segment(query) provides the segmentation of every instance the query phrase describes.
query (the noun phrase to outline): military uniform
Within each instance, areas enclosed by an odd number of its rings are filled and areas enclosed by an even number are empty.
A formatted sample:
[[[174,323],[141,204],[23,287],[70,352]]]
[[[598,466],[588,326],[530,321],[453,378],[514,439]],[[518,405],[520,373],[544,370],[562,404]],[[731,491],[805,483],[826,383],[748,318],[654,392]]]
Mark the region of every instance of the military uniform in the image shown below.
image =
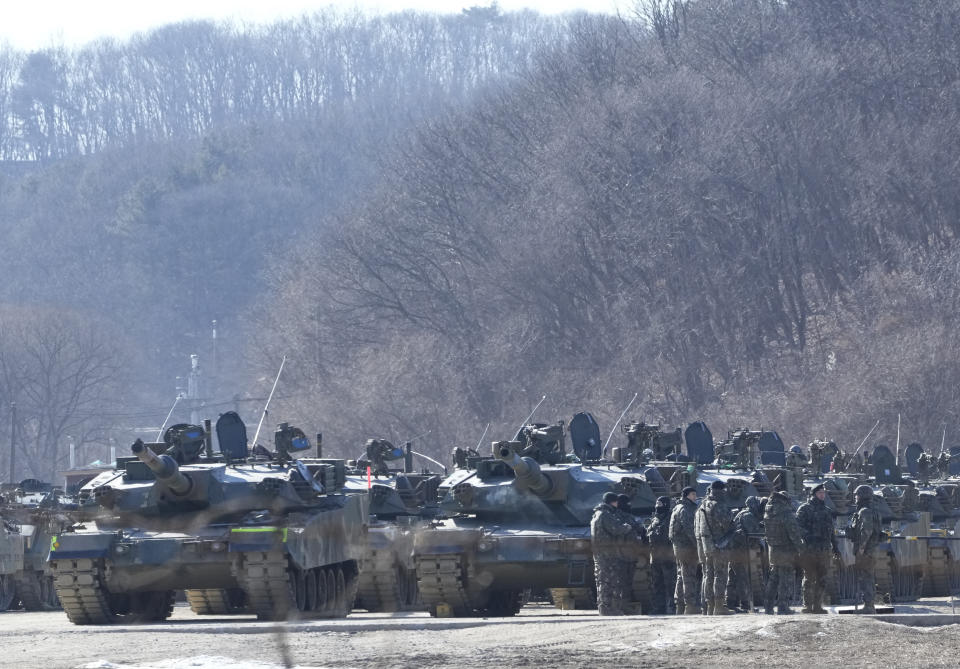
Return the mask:
[[[634,528],[620,518],[615,507],[609,503],[605,502],[595,507],[591,523],[591,535],[592,539],[599,614],[604,615],[623,615],[623,567],[621,555],[624,538],[634,532]]]
[[[683,612],[687,614],[700,613],[697,597],[699,586],[697,572],[699,564],[696,538],[694,532],[694,517],[697,505],[685,495],[674,509],[670,519],[669,538],[672,543],[677,564],[677,577],[675,589],[675,598],[678,609],[683,601]]]
[[[651,576],[653,595],[652,614],[671,614],[675,612],[674,597],[674,590],[676,582],[676,564],[672,547],[669,536],[669,527],[670,515],[669,498],[665,497],[658,499],[654,518],[649,528],[648,532],[651,554]]]
[[[880,514],[872,505],[872,492],[866,485],[857,488],[857,509],[851,518],[848,532],[853,541],[855,558],[854,568],[858,595],[862,597],[865,613],[875,613],[876,587],[874,569],[874,550],[882,538],[882,520]],[[870,494],[860,492],[865,487]]]
[[[770,568],[766,591],[766,613],[772,613],[776,603],[778,613],[792,613],[789,607],[794,579],[794,574],[797,557],[802,547],[802,540],[798,524],[790,500],[785,493],[775,492],[770,497],[765,510],[764,519],[766,540],[768,545]]]
[[[826,613],[822,606],[822,602],[833,549],[833,536],[834,532],[833,515],[823,500],[817,498],[817,490],[823,490],[823,486],[817,486],[808,501],[797,510],[797,519],[802,537],[803,545],[800,555],[800,561],[803,572],[803,611],[810,613]]]
[[[621,578],[621,590],[620,599],[624,602],[633,602],[633,583],[636,570],[637,561],[642,558],[646,558],[647,530],[630,510],[629,498],[620,494],[616,511],[618,519],[631,526],[632,532],[627,534],[620,540]]]
[[[703,568],[703,601],[709,614],[731,613],[725,605],[725,595],[729,557],[726,543],[732,538],[733,517],[726,501],[725,485],[720,481],[715,481],[712,485],[707,497],[701,504],[696,513],[695,520],[695,535]]]
[[[745,508],[735,515],[733,523],[736,530],[730,555],[726,595],[727,605],[750,610],[753,600],[753,588],[750,577],[750,548],[759,541],[758,535],[763,534],[763,523],[760,509],[761,501],[759,497],[751,496],[745,500]],[[762,564],[758,564],[755,569],[762,569]]]

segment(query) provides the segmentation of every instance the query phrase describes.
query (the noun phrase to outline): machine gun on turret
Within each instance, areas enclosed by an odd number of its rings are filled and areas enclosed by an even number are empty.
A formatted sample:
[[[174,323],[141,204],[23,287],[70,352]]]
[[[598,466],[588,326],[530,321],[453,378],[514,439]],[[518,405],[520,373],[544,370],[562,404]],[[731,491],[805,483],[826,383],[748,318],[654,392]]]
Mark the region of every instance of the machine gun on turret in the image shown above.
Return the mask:
[[[618,462],[634,462],[639,465],[651,461],[663,461],[681,452],[683,442],[682,433],[679,427],[672,431],[663,430],[661,424],[649,424],[642,421],[624,424],[621,429],[627,435],[628,443],[627,447],[613,448],[613,459]]]

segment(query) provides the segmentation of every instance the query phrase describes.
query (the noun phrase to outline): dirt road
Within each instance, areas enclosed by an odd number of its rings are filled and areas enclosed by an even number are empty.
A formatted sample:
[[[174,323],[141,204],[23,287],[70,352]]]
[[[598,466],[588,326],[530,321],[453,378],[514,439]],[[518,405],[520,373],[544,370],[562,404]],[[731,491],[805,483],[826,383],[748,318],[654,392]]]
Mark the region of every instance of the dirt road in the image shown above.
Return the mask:
[[[763,615],[600,618],[593,613],[561,612],[547,606],[527,606],[517,618],[481,619],[431,619],[425,614],[390,615],[357,613],[344,620],[274,625],[243,617],[201,618],[179,605],[170,621],[160,625],[104,627],[71,625],[63,613],[0,613],[0,667],[133,669],[167,669],[229,667],[233,669],[260,669],[284,667],[468,667],[504,669],[508,667],[731,667],[817,667],[836,660],[846,667],[893,666],[957,666],[960,655],[960,624],[946,624],[960,619],[941,615],[933,627],[916,627],[856,616]],[[951,613],[950,608],[942,600],[897,607],[897,614]]]

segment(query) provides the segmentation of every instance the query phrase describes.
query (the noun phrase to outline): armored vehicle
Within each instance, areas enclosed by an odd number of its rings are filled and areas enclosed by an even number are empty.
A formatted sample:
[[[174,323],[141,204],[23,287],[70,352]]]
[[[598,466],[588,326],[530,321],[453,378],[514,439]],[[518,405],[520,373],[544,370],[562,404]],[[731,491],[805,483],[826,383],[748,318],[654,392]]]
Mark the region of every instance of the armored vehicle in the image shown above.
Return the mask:
[[[31,611],[52,610],[60,607],[47,566],[47,557],[51,537],[72,523],[68,516],[70,504],[62,498],[62,491],[48,483],[33,479],[26,479],[18,484],[4,486],[0,508],[0,596],[0,611],[12,606]]]
[[[346,493],[369,493],[370,505],[370,518],[367,549],[361,563],[356,607],[373,612],[390,612],[422,609],[413,559],[413,540],[415,532],[437,513],[437,490],[442,477],[428,472],[415,472],[412,461],[413,453],[409,442],[401,449],[384,439],[369,439],[365,445],[365,454],[347,474]],[[402,461],[403,469],[391,469],[388,463]]]
[[[216,429],[219,452],[214,453],[211,426],[176,425],[165,431],[162,443],[134,442],[131,457],[118,458],[116,469],[98,475],[81,489],[79,505],[83,521],[51,539],[49,558],[58,594],[70,620],[79,625],[163,620],[171,614],[174,592],[183,588],[197,613],[249,612],[261,619],[276,620],[291,617],[345,617],[356,595],[358,567],[366,542],[367,496],[344,494],[345,466],[343,461],[293,459],[310,446],[302,431],[281,423],[274,436],[275,452],[256,444],[250,453],[244,423],[231,411],[218,419]]]
[[[566,452],[564,424],[535,423],[522,426],[513,440],[492,442],[491,455],[467,454],[460,460],[465,466],[456,470],[439,485],[440,508],[448,517],[415,534],[414,555],[422,601],[432,615],[516,615],[529,589],[550,591],[558,607],[569,608],[588,606],[594,583],[589,521],[604,492],[613,491],[631,496],[634,513],[650,514],[659,495],[679,494],[683,482],[676,476],[682,465],[647,466],[633,461],[617,462],[603,458],[598,426],[590,413],[576,414],[569,427],[574,453]],[[633,596],[637,609],[647,611],[650,605],[648,556],[638,556]]]

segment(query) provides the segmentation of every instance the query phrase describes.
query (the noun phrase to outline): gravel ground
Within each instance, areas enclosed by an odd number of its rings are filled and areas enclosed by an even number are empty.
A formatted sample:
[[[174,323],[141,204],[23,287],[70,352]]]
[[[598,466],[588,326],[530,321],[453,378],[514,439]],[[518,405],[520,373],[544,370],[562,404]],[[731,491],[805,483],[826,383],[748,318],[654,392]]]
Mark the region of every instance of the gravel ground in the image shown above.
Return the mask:
[[[179,669],[192,668],[273,669],[283,667],[493,667],[715,667],[816,667],[832,661],[847,667],[900,666],[923,667],[957,667],[960,654],[960,623],[960,617],[930,614],[951,614],[949,602],[939,599],[897,606],[898,619],[932,626],[912,626],[871,618],[836,614],[780,616],[762,615],[600,618],[592,613],[562,612],[547,606],[527,606],[518,617],[505,619],[432,619],[424,614],[389,615],[357,613],[345,620],[290,623],[279,626],[241,617],[213,618],[197,617],[186,606],[178,606],[169,622],[150,626],[72,626],[62,612],[40,613],[11,612],[0,614],[0,667],[131,669]]]

